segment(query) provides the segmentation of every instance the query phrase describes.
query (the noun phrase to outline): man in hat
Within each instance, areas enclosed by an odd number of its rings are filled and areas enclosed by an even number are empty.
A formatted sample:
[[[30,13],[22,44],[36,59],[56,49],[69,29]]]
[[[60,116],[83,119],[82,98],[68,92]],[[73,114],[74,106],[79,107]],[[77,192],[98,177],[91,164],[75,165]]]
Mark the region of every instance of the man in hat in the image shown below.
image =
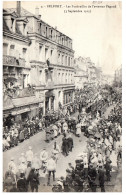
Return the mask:
[[[67,139],[68,143],[68,150],[72,152],[73,144],[73,139],[71,135],[72,134],[69,134]]]
[[[15,182],[16,184],[16,177],[17,171],[17,167],[14,161],[14,157],[11,157],[11,160],[8,164],[8,170],[12,171],[13,175],[14,173]]]
[[[27,166],[29,164],[31,166],[33,158],[33,153],[32,148],[33,147],[29,146],[29,149],[26,153]]]
[[[52,152],[52,156],[53,154],[56,161],[57,164],[58,157],[60,152],[60,148],[58,144],[57,145],[57,141],[55,141],[54,144]]]
[[[107,181],[110,181],[111,173],[110,175],[112,168],[111,163],[112,161],[108,158],[107,157],[105,167],[106,173]]]
[[[66,134],[64,134],[64,137],[62,139],[62,150],[64,155],[67,156],[68,156],[68,151],[69,153],[68,148],[68,142],[66,136]]]
[[[14,157],[11,157],[11,160],[8,164],[8,170],[12,171],[15,176],[17,172],[17,168],[16,165],[14,161]]]
[[[18,167],[18,171],[19,175],[22,173],[24,173],[25,175],[27,167],[25,159],[23,160],[22,161]]]
[[[105,180],[105,178],[104,169],[102,165],[99,165],[98,175],[99,177],[99,185],[101,188],[101,192],[105,192],[104,184]]]
[[[24,172],[23,171],[20,173],[20,177],[18,181],[17,182],[17,187],[19,192],[27,192],[27,186]]]
[[[40,159],[42,163],[42,168],[45,173],[46,169],[46,168],[48,156],[48,152],[47,152],[45,147],[44,147],[40,154]]]
[[[38,171],[34,170],[36,169],[32,167],[28,177],[27,182],[31,183],[30,184],[31,190],[33,193],[35,189],[36,191],[37,193],[38,191],[38,185],[40,184],[39,179],[39,175]]]
[[[96,192],[96,183],[95,182],[97,174],[96,169],[94,168],[92,163],[91,162],[89,166],[88,177],[89,185],[92,191],[92,192]]]
[[[84,168],[84,173],[86,179],[88,175],[88,153],[87,152],[83,152],[83,156]]]

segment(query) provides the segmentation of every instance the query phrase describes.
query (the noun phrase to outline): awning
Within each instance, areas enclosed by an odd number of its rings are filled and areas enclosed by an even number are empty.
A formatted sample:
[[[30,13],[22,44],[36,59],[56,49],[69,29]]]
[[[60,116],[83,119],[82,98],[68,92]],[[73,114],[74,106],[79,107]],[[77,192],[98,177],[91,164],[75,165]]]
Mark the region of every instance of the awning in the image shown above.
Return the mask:
[[[9,77],[3,80],[7,83],[10,82],[16,82],[18,80],[14,77]]]
[[[20,114],[31,111],[30,108],[26,108],[18,111],[12,111],[11,115],[12,113],[12,115],[16,115]]]

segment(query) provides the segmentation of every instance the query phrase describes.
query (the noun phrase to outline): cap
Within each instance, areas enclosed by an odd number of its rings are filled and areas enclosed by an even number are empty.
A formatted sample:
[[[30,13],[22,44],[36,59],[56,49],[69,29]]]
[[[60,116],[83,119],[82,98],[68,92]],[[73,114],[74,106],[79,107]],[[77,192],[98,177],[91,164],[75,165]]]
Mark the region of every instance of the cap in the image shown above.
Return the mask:
[[[14,161],[14,157],[11,157],[11,161]]]

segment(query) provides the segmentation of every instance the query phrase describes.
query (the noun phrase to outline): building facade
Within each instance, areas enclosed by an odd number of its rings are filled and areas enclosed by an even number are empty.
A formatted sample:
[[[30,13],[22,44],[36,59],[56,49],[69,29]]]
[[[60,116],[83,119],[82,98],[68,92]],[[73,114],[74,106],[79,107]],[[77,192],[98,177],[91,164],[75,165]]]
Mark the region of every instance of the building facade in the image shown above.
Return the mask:
[[[72,48],[72,39],[57,30],[57,28],[54,28],[43,21],[41,19],[38,8],[36,8],[36,13],[35,15],[29,12],[21,7],[20,2],[17,2],[17,9],[4,9],[3,12],[3,72],[4,88],[3,109],[4,115],[13,114],[17,120],[26,118],[27,116],[32,117],[42,112],[42,114],[46,114],[47,111],[55,111],[59,109],[59,104],[65,106],[69,104],[74,101],[74,68],[73,66],[74,52]]]
[[[83,88],[83,87],[88,85],[89,87],[90,85],[93,86],[93,85],[96,86],[101,85],[101,79],[102,71],[100,67],[96,67],[94,63],[93,63],[89,57],[85,58],[81,57],[77,58],[74,59],[75,75],[75,84],[76,88]]]

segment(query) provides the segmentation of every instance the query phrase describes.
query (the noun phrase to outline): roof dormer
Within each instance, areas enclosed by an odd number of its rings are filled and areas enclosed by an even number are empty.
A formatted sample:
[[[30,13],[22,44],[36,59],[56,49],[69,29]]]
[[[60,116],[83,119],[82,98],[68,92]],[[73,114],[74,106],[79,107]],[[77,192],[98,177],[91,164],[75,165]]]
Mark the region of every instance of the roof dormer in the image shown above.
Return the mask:
[[[7,11],[3,12],[3,17],[6,24],[10,31],[14,33],[16,32],[16,18],[18,17],[16,13],[17,12],[5,12]]]
[[[27,27],[28,19],[23,17],[19,17],[21,18],[17,18],[16,22],[17,24],[17,26],[22,35],[27,36]]]

